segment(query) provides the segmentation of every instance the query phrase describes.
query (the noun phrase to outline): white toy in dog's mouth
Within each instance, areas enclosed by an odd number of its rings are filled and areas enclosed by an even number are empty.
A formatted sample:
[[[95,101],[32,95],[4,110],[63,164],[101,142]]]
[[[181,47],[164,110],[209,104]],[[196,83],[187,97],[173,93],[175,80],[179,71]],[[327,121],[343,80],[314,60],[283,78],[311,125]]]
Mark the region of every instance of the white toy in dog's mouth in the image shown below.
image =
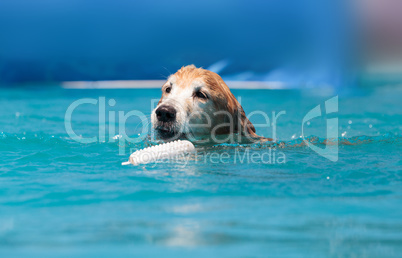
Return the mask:
[[[164,160],[174,158],[179,156],[188,154],[194,151],[195,149],[194,145],[190,141],[184,140],[175,141],[158,145],[135,151],[135,152],[131,154],[128,161],[121,164],[123,165],[127,165],[131,164],[136,165],[145,164],[158,161],[159,160]]]

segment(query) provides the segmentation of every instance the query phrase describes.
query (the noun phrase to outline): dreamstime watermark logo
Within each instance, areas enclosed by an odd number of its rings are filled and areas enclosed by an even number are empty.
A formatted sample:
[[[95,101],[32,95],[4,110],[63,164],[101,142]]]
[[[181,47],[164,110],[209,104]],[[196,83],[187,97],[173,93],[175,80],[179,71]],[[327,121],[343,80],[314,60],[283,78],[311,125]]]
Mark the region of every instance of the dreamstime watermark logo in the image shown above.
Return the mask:
[[[137,144],[145,141],[146,137],[151,137],[151,140],[155,140],[156,135],[151,128],[151,119],[142,112],[138,110],[131,110],[127,112],[121,110],[117,111],[109,110],[116,106],[116,102],[113,98],[106,101],[106,97],[99,97],[98,99],[90,98],[79,99],[73,102],[67,109],[65,115],[65,129],[69,136],[74,140],[80,143],[111,142],[118,142],[119,150],[119,155],[125,155],[130,143]],[[318,154],[334,162],[338,160],[338,117],[330,118],[326,120],[326,137],[324,143],[324,148],[318,147],[305,138],[305,124],[309,124],[310,120],[323,116],[320,104],[309,111],[302,120],[301,129],[303,142],[310,148]],[[285,154],[267,147],[264,151],[245,152],[245,158],[240,159],[239,153],[223,153],[217,154],[216,152],[206,153],[194,160],[207,159],[210,164],[217,160],[221,163],[246,161],[250,163],[277,164],[286,162]],[[87,105],[98,106],[98,132],[97,136],[87,137],[76,134],[73,128],[73,116],[75,112],[83,112],[82,110]],[[272,112],[270,117],[265,111],[256,110],[248,113],[248,120],[258,115],[265,123],[253,123],[258,132],[264,130],[271,128],[271,133],[274,143],[277,139],[277,124],[280,116],[286,115],[286,111]],[[139,119],[138,128],[141,128],[140,133],[130,137],[127,133],[126,129],[127,120],[131,118]],[[330,114],[338,112],[338,95],[325,101],[325,110],[324,114]],[[223,143],[235,139],[233,136],[218,137],[214,134],[211,134],[215,144]],[[207,124],[196,125],[199,127],[206,126],[211,126],[210,121],[215,118],[203,112],[201,115],[206,117]],[[154,110],[159,100],[152,99],[150,110]],[[223,125],[217,125],[213,128],[210,128],[212,133],[216,131]],[[224,115],[221,110],[211,115]],[[232,126],[235,122],[229,119],[228,126]],[[271,153],[277,153],[276,158]],[[79,130],[79,124],[75,125]],[[81,121],[77,119],[78,124]],[[239,102],[242,98],[238,98]],[[228,118],[232,117],[228,114]]]

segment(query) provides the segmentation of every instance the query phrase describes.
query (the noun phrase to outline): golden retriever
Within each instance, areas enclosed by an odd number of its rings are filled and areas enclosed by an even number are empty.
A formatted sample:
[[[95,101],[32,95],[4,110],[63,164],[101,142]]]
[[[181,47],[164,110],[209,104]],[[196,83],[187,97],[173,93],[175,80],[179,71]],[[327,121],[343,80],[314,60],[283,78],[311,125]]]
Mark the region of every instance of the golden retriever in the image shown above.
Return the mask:
[[[180,69],[174,74],[170,76],[162,87],[162,96],[157,106],[152,112],[151,117],[152,125],[155,130],[157,137],[165,141],[171,141],[177,139],[187,139],[195,143],[201,144],[234,143],[248,143],[260,140],[271,140],[257,135],[254,126],[247,118],[243,109],[228,87],[219,75],[213,72],[201,68],[197,68],[193,65],[188,65]]]

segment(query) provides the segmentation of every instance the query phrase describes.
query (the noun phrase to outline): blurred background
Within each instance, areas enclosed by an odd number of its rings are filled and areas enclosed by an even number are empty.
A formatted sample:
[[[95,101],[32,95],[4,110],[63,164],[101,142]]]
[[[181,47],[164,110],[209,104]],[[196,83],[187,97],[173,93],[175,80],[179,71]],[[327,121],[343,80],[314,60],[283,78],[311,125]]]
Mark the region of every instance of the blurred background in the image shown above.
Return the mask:
[[[273,88],[336,87],[367,86],[382,84],[397,84],[401,83],[402,65],[400,55],[402,47],[402,1],[392,0],[321,1],[307,0],[298,1],[280,0],[261,1],[205,0],[201,1],[157,0],[150,1],[102,0],[1,0],[0,5],[0,85],[11,87],[35,83],[58,84],[65,81],[162,80],[182,66],[192,64],[213,70],[229,81],[260,81]]]

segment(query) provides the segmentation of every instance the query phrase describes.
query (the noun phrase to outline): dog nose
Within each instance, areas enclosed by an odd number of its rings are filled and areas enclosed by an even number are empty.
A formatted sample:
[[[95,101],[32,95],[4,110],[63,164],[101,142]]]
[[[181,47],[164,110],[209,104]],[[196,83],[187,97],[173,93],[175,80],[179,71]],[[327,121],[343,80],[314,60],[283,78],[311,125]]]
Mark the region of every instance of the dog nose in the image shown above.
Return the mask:
[[[176,116],[176,111],[174,107],[168,106],[164,105],[166,106],[160,106],[155,112],[158,120],[164,122],[170,122],[175,120]]]

